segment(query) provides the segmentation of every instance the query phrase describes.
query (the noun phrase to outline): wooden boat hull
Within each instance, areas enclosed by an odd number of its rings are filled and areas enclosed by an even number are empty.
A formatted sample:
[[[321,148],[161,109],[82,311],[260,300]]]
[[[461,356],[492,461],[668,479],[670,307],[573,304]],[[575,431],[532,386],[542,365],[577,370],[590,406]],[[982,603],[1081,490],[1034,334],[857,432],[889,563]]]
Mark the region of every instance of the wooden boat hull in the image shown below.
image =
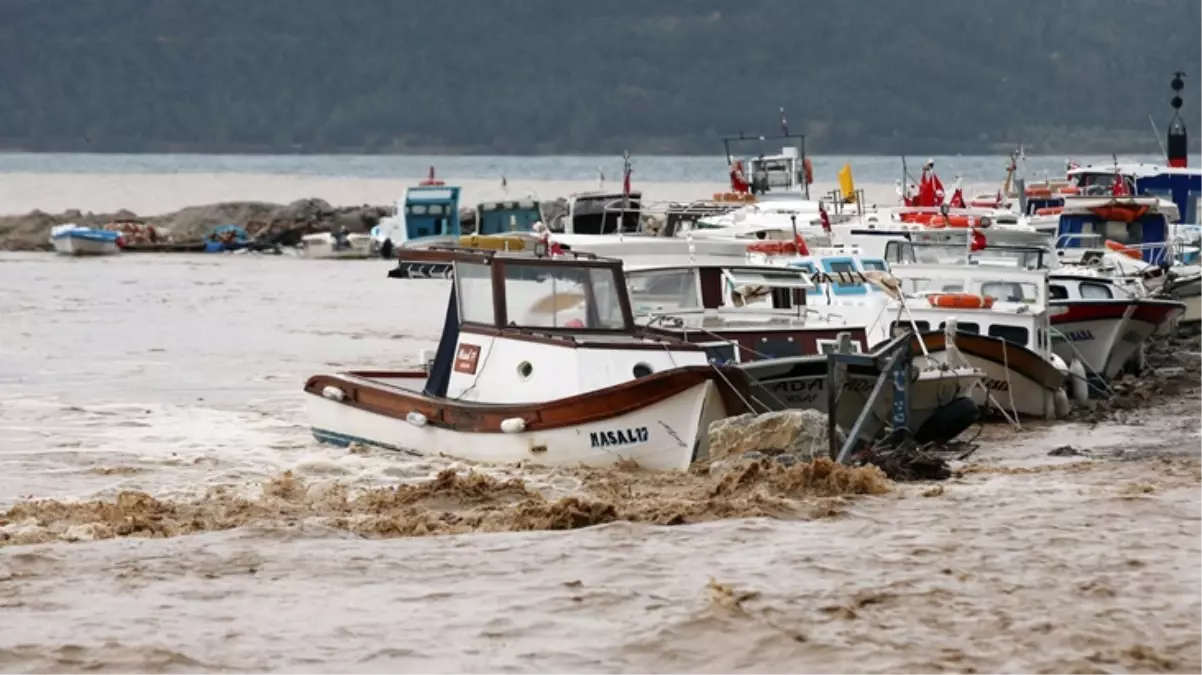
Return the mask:
[[[1044,419],[1057,419],[1064,412],[1056,397],[1061,396],[1066,374],[1049,361],[1025,347],[996,338],[970,333],[956,333],[954,353],[949,353],[945,334],[941,332],[929,332],[921,335],[930,357],[924,357],[916,340],[913,348],[916,355],[914,362],[922,367],[943,364],[951,366],[967,366],[981,370],[985,375],[982,387],[972,387],[971,397],[980,407],[991,408],[996,402],[1006,413]]]
[[[63,255],[80,256],[94,256],[113,255],[120,252],[120,248],[114,239],[100,239],[70,234],[54,236],[52,243],[56,252]]]
[[[425,374],[369,373],[314,376],[306,385],[306,405],[313,434],[319,441],[343,445],[354,442],[421,455],[444,455],[467,461],[491,464],[525,463],[546,466],[575,466],[608,467],[626,459],[652,470],[681,470],[708,454],[708,429],[710,422],[741,411],[719,388],[725,386],[715,370],[707,365],[674,369],[584,395],[559,400],[521,404],[476,404],[439,399],[420,393],[425,384]]]
[[[1167,285],[1166,291],[1170,297],[1184,303],[1185,307],[1184,313],[1178,319],[1179,325],[1186,326],[1196,329],[1202,320],[1202,276],[1195,275],[1184,279],[1176,280],[1172,283]]]
[[[1156,332],[1158,328],[1185,312],[1185,304],[1173,301],[1150,299],[1121,299],[1117,300],[1081,300],[1053,301],[1049,303],[1054,313],[1050,321],[1060,334],[1052,339],[1053,351],[1068,363],[1075,359],[1082,360],[1087,369],[1108,379],[1115,377],[1144,341]]]
[[[803,357],[750,362],[741,366],[750,377],[750,394],[759,402],[773,409],[812,409],[826,414],[828,407],[826,380],[828,361],[822,357]],[[956,398],[967,395],[981,379],[981,373],[971,368],[932,368],[921,372],[910,384],[910,407],[909,428],[916,431],[938,410]],[[839,400],[836,422],[842,429],[850,429],[867,403],[879,375],[879,370],[849,367],[849,379]],[[872,416],[861,428],[860,437],[871,441],[881,434],[892,414],[893,388],[887,385],[886,392],[876,401]]]

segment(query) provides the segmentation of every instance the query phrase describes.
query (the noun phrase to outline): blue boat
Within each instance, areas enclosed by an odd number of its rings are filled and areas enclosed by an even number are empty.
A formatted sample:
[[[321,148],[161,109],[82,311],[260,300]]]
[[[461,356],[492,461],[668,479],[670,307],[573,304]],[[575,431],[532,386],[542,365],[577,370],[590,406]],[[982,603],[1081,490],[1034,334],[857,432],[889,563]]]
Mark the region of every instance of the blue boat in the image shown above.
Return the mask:
[[[51,229],[50,242],[58,253],[66,255],[80,256],[89,255],[112,255],[120,252],[122,243],[120,233],[72,224],[63,224]]]
[[[232,224],[226,224],[217,227],[206,239],[204,251],[209,253],[233,251],[247,248],[251,243],[251,239],[248,233],[242,228]]]

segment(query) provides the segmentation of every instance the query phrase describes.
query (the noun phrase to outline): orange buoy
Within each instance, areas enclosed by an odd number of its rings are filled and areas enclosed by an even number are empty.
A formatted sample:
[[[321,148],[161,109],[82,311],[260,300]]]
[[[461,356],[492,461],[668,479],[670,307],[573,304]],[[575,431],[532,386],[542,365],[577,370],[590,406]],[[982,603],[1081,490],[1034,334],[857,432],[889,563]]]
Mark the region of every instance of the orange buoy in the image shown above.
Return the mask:
[[[990,309],[995,301],[992,297],[966,293],[940,293],[927,296],[929,304],[934,307],[945,308],[970,309]]]
[[[1029,186],[1025,192],[1027,197],[1050,197],[1052,194],[1051,188],[1044,186]]]
[[[1062,195],[1076,195],[1080,194],[1080,190],[1077,186],[1067,185],[1059,188],[1058,193]]]
[[[1138,250],[1115,241],[1109,239],[1105,241],[1105,246],[1109,249],[1120,253],[1136,260],[1141,260],[1142,256]]]
[[[804,175],[806,184],[808,185],[813,183],[813,167],[810,159],[808,157],[803,160]]]
[[[808,250],[804,250],[804,243],[800,252],[797,243],[786,241],[760,241],[747,246],[746,250],[750,253],[759,253],[769,255],[779,255],[808,254]]]
[[[946,227],[957,228],[965,228],[977,225],[977,219],[971,216],[956,214],[949,214],[945,216],[942,214],[934,214],[927,224],[929,228],[938,229]]]
[[[1035,215],[1055,215],[1060,214],[1063,210],[1064,206],[1054,206],[1052,207],[1048,207],[1040,208],[1036,210]]]

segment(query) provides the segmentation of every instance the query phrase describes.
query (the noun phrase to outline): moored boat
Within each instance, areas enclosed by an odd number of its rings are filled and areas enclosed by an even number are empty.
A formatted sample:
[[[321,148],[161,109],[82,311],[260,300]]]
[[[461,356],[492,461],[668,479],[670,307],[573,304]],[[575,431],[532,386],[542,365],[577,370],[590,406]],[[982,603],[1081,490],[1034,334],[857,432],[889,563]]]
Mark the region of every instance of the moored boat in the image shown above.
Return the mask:
[[[49,240],[56,252],[66,255],[77,256],[90,256],[111,255],[119,253],[121,249],[121,239],[118,233],[110,231],[71,224],[63,224],[52,228]]]
[[[378,246],[376,242],[369,234],[355,233],[349,233],[344,229],[336,233],[326,232],[306,235],[301,238],[299,252],[302,257],[313,259],[369,259],[378,257]]]
[[[682,469],[707,456],[709,422],[745,411],[746,380],[737,369],[710,363],[710,352],[704,346],[643,334],[634,322],[620,261],[569,256],[554,259],[501,252],[431,247],[398,251],[403,262],[453,264],[454,271],[443,334],[433,363],[425,371],[401,372],[364,371],[314,376],[305,385],[306,405],[314,437],[336,445],[357,442],[420,454],[443,454],[469,461],[489,463],[525,462],[551,466],[607,466],[629,459],[648,469]]]

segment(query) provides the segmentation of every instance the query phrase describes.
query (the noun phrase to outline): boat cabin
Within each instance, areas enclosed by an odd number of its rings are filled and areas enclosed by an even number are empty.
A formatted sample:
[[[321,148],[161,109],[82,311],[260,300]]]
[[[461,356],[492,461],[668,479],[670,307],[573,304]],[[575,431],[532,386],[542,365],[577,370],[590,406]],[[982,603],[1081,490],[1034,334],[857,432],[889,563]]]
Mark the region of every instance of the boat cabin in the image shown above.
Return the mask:
[[[716,200],[685,203],[672,202],[668,204],[665,214],[664,227],[659,231],[659,236],[672,237],[679,236],[698,227],[698,223],[701,219],[725,214],[743,206],[747,201],[733,201]]]
[[[850,323],[840,316],[820,312],[806,306],[806,291],[814,289],[814,283],[803,270],[781,266],[743,265],[717,260],[687,264],[646,265],[628,269],[627,282],[635,317],[655,333],[706,346],[715,360],[729,364],[773,358],[826,354],[836,348],[839,333],[849,333],[851,350],[858,353],[866,350],[866,337],[863,325]]]
[[[1047,307],[1047,271],[1035,256],[1043,254],[1037,248],[1004,255],[995,250],[994,258],[970,260],[967,264],[955,264],[949,261],[933,264],[926,263],[899,265],[891,268],[907,298],[905,311],[895,304],[890,310],[888,336],[896,336],[911,328],[911,317],[920,332],[945,329],[949,318],[956,318],[959,332],[985,335],[1023,346],[1038,354],[1048,354],[1050,325]]]
[[[394,244],[437,237],[457,237],[461,235],[459,208],[460,188],[440,185],[419,185],[407,189],[403,198],[397,202],[396,216],[381,220],[378,236],[391,239]]]
[[[482,235],[494,235],[515,232],[532,232],[534,223],[544,221],[540,203],[532,197],[518,200],[507,200],[483,202],[477,205],[476,214],[476,233]]]
[[[1169,221],[1159,207],[1159,199],[1150,197],[1086,197],[1066,200],[1066,205],[1059,218],[1056,235],[1056,249],[1095,249],[1105,247],[1128,252],[1150,264],[1158,264],[1162,261],[1171,260],[1172,253],[1169,244]]]
[[[889,263],[882,257],[862,255],[858,249],[848,247],[845,251],[834,250],[830,253],[798,257],[787,261],[786,266],[801,270],[811,277],[813,284],[811,304],[850,305],[869,305],[887,301],[887,295],[881,287],[868,281],[863,274],[869,272],[890,272]]]
[[[705,347],[647,335],[635,324],[621,261],[571,253],[553,258],[520,253],[435,246],[400,250],[400,262],[413,265],[434,264],[453,265],[453,281],[441,340],[428,376],[427,394],[467,401],[514,403],[548,400],[612,386],[667,369],[710,363]]]
[[[1202,191],[1202,170],[1143,163],[1133,163],[1107,166],[1089,166],[1077,168],[1068,172],[1068,176],[1075,181],[1083,195],[1097,196],[1110,195],[1116,180],[1124,179],[1131,194],[1143,196],[1155,196],[1174,202],[1183,223],[1199,223],[1198,201]]]
[[[568,199],[568,212],[563,221],[563,233],[568,234],[590,234],[594,235],[624,233],[636,233],[640,231],[642,207],[641,203],[642,197],[641,192],[634,191],[627,195],[621,192],[594,191],[574,194]]]

